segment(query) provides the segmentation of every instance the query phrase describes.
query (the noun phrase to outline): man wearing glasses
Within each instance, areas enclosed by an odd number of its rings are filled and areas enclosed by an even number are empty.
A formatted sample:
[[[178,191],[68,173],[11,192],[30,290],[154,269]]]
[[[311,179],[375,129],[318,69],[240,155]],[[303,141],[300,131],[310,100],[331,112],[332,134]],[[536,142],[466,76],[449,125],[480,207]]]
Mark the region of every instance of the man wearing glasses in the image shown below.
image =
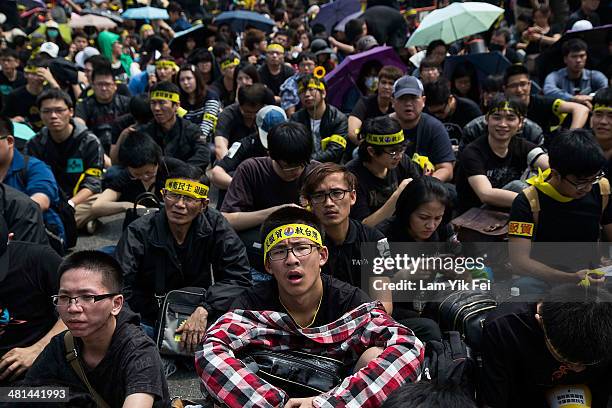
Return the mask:
[[[410,158],[415,153],[427,157],[434,167],[433,176],[445,182],[450,182],[453,177],[453,165],[455,158],[448,133],[441,122],[432,116],[423,112],[425,104],[424,88],[420,80],[412,76],[403,76],[395,82],[393,89],[393,106],[395,111],[387,116],[398,121],[404,131],[406,143],[406,153]]]
[[[186,287],[197,287],[207,289],[200,305],[187,320],[181,331],[181,347],[192,353],[201,339],[209,321],[213,321],[216,316],[228,310],[231,303],[244,288],[250,286],[249,267],[244,246],[236,234],[217,210],[208,207],[208,186],[199,181],[201,174],[198,169],[186,165],[170,173],[165,183],[163,194],[164,208],[157,213],[145,215],[130,224],[123,234],[116,248],[116,257],[124,270],[124,295],[131,309],[141,315],[143,328],[153,338],[159,308],[158,300],[170,291]]]
[[[589,273],[591,269],[600,265],[597,243],[600,239],[600,227],[608,240],[612,237],[612,211],[609,204],[610,186],[602,170],[607,162],[600,147],[590,131],[578,129],[559,134],[552,141],[548,151],[550,169],[527,181],[532,186],[518,195],[513,201],[508,226],[510,259],[515,273],[523,275],[515,284],[521,289],[521,293],[543,293],[553,284],[568,283],[602,283],[605,277]],[[555,251],[548,249],[540,243],[555,242]],[[593,244],[575,245],[582,242]]]
[[[560,402],[564,395],[572,399],[565,406],[606,408],[611,391],[610,377],[612,353],[609,345],[612,340],[612,295],[604,289],[591,286],[586,288],[571,283],[555,288],[537,303],[515,302],[502,304],[488,315],[484,324],[482,343],[483,372],[480,378],[483,399],[486,407],[552,407],[565,405]]]
[[[323,228],[312,213],[303,209],[287,207],[274,212],[264,223],[261,230],[261,239],[264,244],[264,260],[266,271],[273,276],[273,280],[262,282],[245,292],[233,304],[234,311],[224,315],[207,331],[202,350],[196,353],[196,368],[204,386],[210,396],[232,408],[244,407],[244,401],[256,401],[255,406],[282,406],[290,408],[321,406],[341,406],[378,407],[391,391],[405,382],[416,381],[423,354],[423,346],[410,330],[395,321],[381,308],[380,303],[372,303],[363,291],[320,272],[329,257],[328,249],[323,245]],[[340,359],[355,370],[339,385],[327,392],[310,398],[293,398],[284,390],[263,380],[235,357],[242,350],[263,345],[268,350],[295,350]],[[381,378],[386,380],[383,388],[378,383]]]
[[[59,267],[59,290],[52,300],[61,319],[67,327],[74,343],[74,350],[66,349],[65,338],[67,331],[54,336],[26,375],[25,385],[60,385],[69,387],[68,395],[91,394],[77,373],[68,359],[76,358],[92,388],[110,407],[164,407],[169,405],[168,389],[162,371],[160,358],[154,342],[144,334],[139,325],[139,316],[124,307],[124,297],[121,293],[123,282],[121,267],[111,256],[95,251],[81,251],[68,256]]]

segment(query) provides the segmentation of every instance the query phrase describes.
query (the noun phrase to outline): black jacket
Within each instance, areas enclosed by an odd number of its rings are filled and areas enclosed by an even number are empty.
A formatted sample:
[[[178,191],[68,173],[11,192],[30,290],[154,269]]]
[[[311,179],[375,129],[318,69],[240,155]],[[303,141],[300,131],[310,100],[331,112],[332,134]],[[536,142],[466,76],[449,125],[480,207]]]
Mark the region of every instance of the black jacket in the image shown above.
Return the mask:
[[[48,241],[40,207],[25,194],[7,185],[0,183],[0,215],[4,217],[8,228],[9,233],[14,233],[14,240],[44,244],[48,244]]]
[[[104,152],[98,138],[88,129],[80,123],[71,121],[74,128],[72,135],[65,141],[59,145],[52,140],[47,127],[43,128],[33,139],[29,140],[26,146],[26,154],[36,157],[49,165],[62,191],[69,197],[73,197],[80,189],[87,188],[95,193],[101,192],[102,182],[102,171],[104,164]],[[85,176],[81,181],[81,175]]]
[[[321,162],[334,162],[339,163],[343,155],[344,150],[346,146],[346,141],[348,133],[348,121],[347,116],[338,109],[330,104],[326,104],[326,109],[321,119],[319,134],[320,134],[320,140],[316,142],[320,145],[322,140],[333,135],[339,135],[345,140],[344,147],[339,143],[332,141],[329,142],[325,149],[315,147],[312,159]],[[291,120],[304,124],[311,133],[312,131],[310,124],[310,116],[304,107],[291,116]]]
[[[110,145],[112,137],[112,127],[114,122],[121,116],[129,113],[129,107],[130,97],[122,95],[116,92],[111,102],[104,104],[98,102],[93,94],[79,100],[75,109],[75,116],[84,120],[88,128],[92,130],[101,141],[106,149]]]
[[[132,310],[140,313],[144,322],[152,325],[157,318],[158,306],[155,295],[161,296],[172,290],[187,287],[200,287],[208,289],[201,304],[210,314],[226,312],[234,299],[247,287],[251,285],[250,270],[244,245],[222,215],[216,209],[208,208],[205,212],[194,219],[184,243],[183,256],[178,256],[175,241],[169,228],[168,221],[164,209],[156,214],[146,215],[131,223],[124,232],[116,248],[116,257],[124,270],[124,295]],[[214,276],[214,285],[211,277],[211,271]]]
[[[140,126],[139,130],[148,134],[158,143],[163,150],[163,155],[182,160],[205,171],[209,163],[211,154],[209,149],[203,138],[199,127],[190,121],[177,117],[175,124],[169,132],[163,131],[156,121],[152,121],[145,125]]]

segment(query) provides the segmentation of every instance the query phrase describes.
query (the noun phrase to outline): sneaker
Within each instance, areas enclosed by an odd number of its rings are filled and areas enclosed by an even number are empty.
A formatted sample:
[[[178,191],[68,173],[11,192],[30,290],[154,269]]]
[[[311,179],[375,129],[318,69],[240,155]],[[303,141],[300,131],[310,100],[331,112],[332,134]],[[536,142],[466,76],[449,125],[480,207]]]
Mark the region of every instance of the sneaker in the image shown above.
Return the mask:
[[[101,224],[101,222],[97,219],[93,219],[95,220],[91,220],[86,223],[86,230],[88,234],[93,235],[99,227]]]

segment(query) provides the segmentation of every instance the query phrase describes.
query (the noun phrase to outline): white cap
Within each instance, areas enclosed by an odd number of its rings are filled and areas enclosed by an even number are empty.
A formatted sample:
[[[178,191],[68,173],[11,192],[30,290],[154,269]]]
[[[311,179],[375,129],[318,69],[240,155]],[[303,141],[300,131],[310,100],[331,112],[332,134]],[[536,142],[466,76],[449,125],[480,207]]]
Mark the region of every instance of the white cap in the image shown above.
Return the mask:
[[[279,124],[287,122],[287,117],[285,111],[280,107],[273,105],[266,105],[257,112],[256,119],[256,124],[261,142],[264,148],[268,149],[268,141],[267,137],[270,130]]]
[[[593,26],[591,22],[587,20],[577,20],[573,25],[571,29],[571,31],[581,31],[593,29]]]
[[[59,26],[57,22],[53,20],[48,20],[45,24],[46,28],[52,28],[59,29]]]
[[[46,42],[41,45],[40,49],[40,53],[46,53],[53,58],[57,58],[59,53],[59,46],[54,43],[50,42]]]
[[[75,57],[75,61],[76,65],[80,68],[84,68],[84,64],[87,59],[92,56],[96,55],[100,55],[99,49],[92,47],[87,46],[89,47],[86,47],[81,51],[77,53]]]

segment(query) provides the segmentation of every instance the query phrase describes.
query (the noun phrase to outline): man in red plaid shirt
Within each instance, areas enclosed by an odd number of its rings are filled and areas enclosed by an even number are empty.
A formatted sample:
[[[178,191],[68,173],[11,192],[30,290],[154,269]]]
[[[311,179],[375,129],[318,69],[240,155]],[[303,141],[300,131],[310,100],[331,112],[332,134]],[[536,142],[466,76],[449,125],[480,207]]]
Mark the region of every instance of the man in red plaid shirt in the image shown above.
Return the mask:
[[[328,249],[323,245],[322,226],[312,213],[295,207],[285,207],[271,214],[262,227],[265,268],[275,279],[258,284],[235,301],[232,312],[226,313],[209,329],[204,339],[203,350],[196,353],[196,368],[201,379],[204,391],[228,407],[301,407],[305,408],[316,407],[379,407],[389,394],[405,382],[416,381],[421,371],[424,347],[411,330],[394,321],[385,311],[380,302],[372,302],[363,291],[319,272],[328,257]],[[354,368],[354,374],[347,377],[339,385],[327,392],[311,398],[292,398],[283,390],[265,381],[246,367],[244,363],[235,357],[242,349],[259,347],[271,350],[295,350],[337,359]]]

